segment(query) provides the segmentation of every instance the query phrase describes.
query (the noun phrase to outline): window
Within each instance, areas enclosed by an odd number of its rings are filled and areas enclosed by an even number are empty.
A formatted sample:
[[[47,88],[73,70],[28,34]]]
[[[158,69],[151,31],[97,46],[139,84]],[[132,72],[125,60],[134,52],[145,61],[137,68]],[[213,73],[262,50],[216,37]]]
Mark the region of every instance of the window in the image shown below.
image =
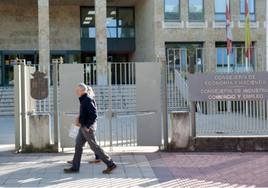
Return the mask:
[[[4,84],[7,85],[13,85],[14,83],[14,69],[13,71],[14,67],[12,66],[14,66],[16,61],[15,60],[15,59],[20,57],[19,56],[18,54],[7,54],[5,55],[4,56]]]
[[[107,38],[117,38],[117,13],[116,8],[111,7],[107,7],[107,16],[106,20],[107,30]]]
[[[135,37],[134,20],[134,9],[132,8],[118,8],[118,38],[133,38]]]
[[[165,21],[180,21],[180,0],[165,0]]]
[[[96,34],[95,29],[95,12],[94,7],[85,7],[81,8],[81,38],[95,38]]]
[[[189,42],[189,43],[165,43],[167,62],[169,63],[167,63],[171,69],[175,67],[175,68],[179,70],[182,69],[181,71],[185,71],[186,67],[187,69],[189,65],[189,56],[194,56],[196,61],[195,64],[195,66],[197,66],[199,70],[202,70],[202,57],[203,53],[202,49],[203,45],[202,43],[194,43]]]
[[[73,64],[81,63],[81,55],[79,54],[68,54],[68,63]]]
[[[248,4],[249,11],[250,17],[250,21],[255,21],[255,0],[247,0]],[[240,21],[245,21],[245,0],[240,0]]]
[[[220,0],[214,0],[215,10],[215,21],[224,22],[226,21],[226,6],[227,0],[223,0],[219,1]],[[228,9],[230,10],[230,8]],[[230,15],[230,11],[229,12]]]
[[[106,20],[107,32],[107,38],[135,38],[135,32],[134,13],[134,8],[130,7],[122,8],[111,7],[107,7],[107,16]],[[81,10],[81,38],[95,38],[96,36],[95,21],[95,12],[93,7],[82,7]]]
[[[235,42],[232,44],[233,50],[232,48],[232,52],[230,55],[230,72],[245,72],[246,70],[251,71],[254,69],[254,49],[253,47],[252,54],[253,58],[252,56],[250,63],[249,62],[248,67],[246,67],[245,60],[245,44],[243,43]],[[226,43],[218,42],[220,43],[216,43],[217,63],[217,72],[228,72],[228,68],[227,51],[227,45]]]
[[[203,22],[204,20],[204,9],[203,0],[189,0],[189,21],[192,22]]]

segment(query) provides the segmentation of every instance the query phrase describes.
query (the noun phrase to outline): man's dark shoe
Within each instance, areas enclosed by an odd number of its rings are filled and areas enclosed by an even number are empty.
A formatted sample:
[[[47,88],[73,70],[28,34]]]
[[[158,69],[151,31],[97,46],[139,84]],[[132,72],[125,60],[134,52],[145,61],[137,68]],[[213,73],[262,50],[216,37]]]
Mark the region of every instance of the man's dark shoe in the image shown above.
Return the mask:
[[[106,168],[108,169],[104,170],[103,171],[104,174],[108,174],[117,169],[117,165],[115,164],[114,164],[111,166]]]
[[[73,161],[67,161],[68,164],[72,164]]]
[[[74,168],[68,168],[63,170],[65,171],[63,172],[68,173],[76,173],[80,171],[76,170],[72,169]]]
[[[96,159],[88,162],[92,164],[95,163],[100,163],[101,161],[101,159]]]

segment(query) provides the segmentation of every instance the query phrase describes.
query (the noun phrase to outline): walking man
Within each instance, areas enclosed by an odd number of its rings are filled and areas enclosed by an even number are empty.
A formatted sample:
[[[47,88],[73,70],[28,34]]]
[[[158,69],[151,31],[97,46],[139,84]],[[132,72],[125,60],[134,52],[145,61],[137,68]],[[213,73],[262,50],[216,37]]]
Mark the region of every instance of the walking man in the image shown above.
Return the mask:
[[[97,128],[97,118],[98,114],[97,107],[96,103],[93,97],[88,93],[88,89],[86,85],[83,83],[79,83],[76,88],[76,92],[79,96],[80,106],[80,110],[79,123],[81,123],[81,126],[78,133],[78,138],[75,147],[75,152],[71,168],[64,169],[64,172],[68,173],[72,173],[79,172],[80,165],[81,161],[82,151],[83,153],[83,147],[86,141],[87,141],[90,147],[99,158],[107,165],[107,169],[102,171],[104,172],[102,173],[108,174],[115,170],[116,170],[117,166],[113,161],[109,155],[104,152],[102,148],[97,144],[96,137],[95,133]]]

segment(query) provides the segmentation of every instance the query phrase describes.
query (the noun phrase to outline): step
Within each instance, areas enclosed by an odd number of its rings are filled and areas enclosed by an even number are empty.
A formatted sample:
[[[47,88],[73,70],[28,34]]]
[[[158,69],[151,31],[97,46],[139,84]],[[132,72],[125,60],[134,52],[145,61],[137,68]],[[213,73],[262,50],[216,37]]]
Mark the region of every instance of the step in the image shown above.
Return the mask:
[[[1,107],[0,108],[0,114],[3,112],[14,112],[14,107],[3,107],[5,108]]]
[[[0,117],[3,117],[8,116],[6,117],[14,116],[14,111],[9,111],[11,112],[2,112],[0,113]]]

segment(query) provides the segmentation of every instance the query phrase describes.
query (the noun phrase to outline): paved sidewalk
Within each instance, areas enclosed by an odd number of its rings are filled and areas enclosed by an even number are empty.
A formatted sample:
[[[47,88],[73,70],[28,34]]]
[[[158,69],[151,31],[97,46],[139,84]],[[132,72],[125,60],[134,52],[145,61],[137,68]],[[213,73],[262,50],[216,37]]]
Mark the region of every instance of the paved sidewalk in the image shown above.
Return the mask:
[[[95,157],[89,149],[84,150],[80,172],[73,174],[66,174],[62,170],[71,166],[66,163],[66,161],[72,159],[73,151],[66,153],[45,153],[15,154],[11,151],[12,145],[9,145],[0,151],[0,186],[3,187],[125,187],[222,187],[268,187],[268,152],[257,153],[229,153],[217,152],[213,153],[199,152],[191,152],[187,153],[181,152],[150,152],[146,151],[134,152],[129,151],[109,152],[118,166],[117,170],[110,174],[102,174],[102,170],[106,169],[105,163],[95,164],[90,164],[87,162]]]

